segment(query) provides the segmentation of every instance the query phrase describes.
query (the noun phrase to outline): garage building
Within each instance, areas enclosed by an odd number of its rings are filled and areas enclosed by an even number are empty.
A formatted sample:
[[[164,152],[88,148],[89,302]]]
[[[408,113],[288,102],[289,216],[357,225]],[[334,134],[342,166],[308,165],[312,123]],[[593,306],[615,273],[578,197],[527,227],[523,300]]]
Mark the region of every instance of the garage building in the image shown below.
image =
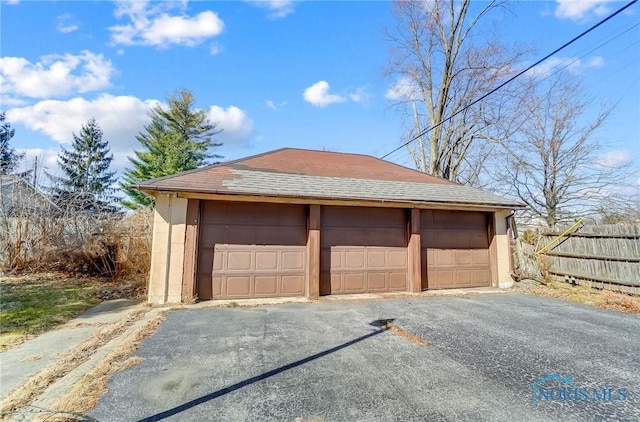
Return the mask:
[[[400,291],[417,292],[427,289],[503,286],[511,282],[507,226],[514,209],[520,209],[522,205],[483,191],[451,182],[369,156],[363,155],[286,148],[259,155],[144,182],[135,187],[156,197],[151,269],[149,284],[149,302],[157,304],[216,299],[303,296],[316,299],[321,295]]]

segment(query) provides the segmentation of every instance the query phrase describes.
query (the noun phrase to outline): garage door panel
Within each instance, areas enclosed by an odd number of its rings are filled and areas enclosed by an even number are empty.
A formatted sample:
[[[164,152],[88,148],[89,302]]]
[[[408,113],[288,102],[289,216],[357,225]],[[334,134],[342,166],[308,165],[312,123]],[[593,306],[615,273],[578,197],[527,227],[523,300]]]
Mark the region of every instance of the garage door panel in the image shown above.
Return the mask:
[[[455,265],[457,266],[464,265],[469,266],[467,265],[472,265],[472,262],[471,251],[467,250],[457,250],[454,252],[455,260]]]
[[[305,253],[301,251],[283,251],[282,254],[282,270],[297,270],[304,271],[305,267]]]
[[[382,291],[386,290],[387,286],[386,279],[387,274],[383,272],[384,273],[372,273],[370,272],[366,274],[367,278],[367,287],[369,291]]]
[[[369,291],[406,290],[408,286],[407,277],[407,253],[406,248],[360,247],[351,246],[347,247],[324,248],[322,255],[322,267],[321,286],[325,286],[321,290],[324,294],[349,293],[361,293]],[[330,289],[325,283],[331,283]]]
[[[278,263],[279,251],[273,251],[265,252],[255,251],[255,265],[254,267],[256,271],[271,271],[279,269]]]
[[[389,290],[398,291],[408,290],[408,285],[407,274],[406,272],[389,272]]]
[[[221,269],[222,267],[222,255],[214,255],[213,250],[209,250],[207,251],[201,250],[199,254],[198,260],[199,274],[203,274],[210,273],[208,269],[212,268]],[[206,268],[208,270],[202,270]]]
[[[251,251],[226,251],[226,267],[223,263],[223,268],[220,270],[237,271],[249,271],[252,267],[252,255]],[[213,256],[220,255],[224,256],[224,250],[217,249]]]
[[[370,228],[404,227],[406,223],[405,215],[403,210],[392,210],[384,208],[341,207],[323,207],[322,212],[322,220],[329,222],[331,227],[343,227],[347,228],[358,227],[365,225]]]
[[[366,290],[365,274],[359,273],[349,274],[351,273],[347,273],[343,275],[344,283],[344,292],[354,292],[358,293]]]
[[[487,270],[475,270],[473,274],[473,285],[477,285],[485,283],[487,279],[490,279],[490,272]]]
[[[407,211],[402,209],[351,207],[322,207],[321,256],[321,294],[352,293],[362,293],[370,291],[407,290]]]
[[[336,274],[326,273],[330,280],[331,288],[330,292],[340,292],[344,290],[343,287],[343,278],[344,274]]]
[[[479,250],[473,250],[472,252],[473,264],[476,265],[484,265],[488,266],[490,261],[489,260],[489,254],[487,250],[477,249]]]
[[[343,230],[338,228],[324,228],[323,226],[321,233],[321,247],[341,246],[345,246],[343,242],[346,242],[346,239],[343,240],[342,235],[341,236]]]
[[[463,286],[468,286],[472,284],[472,272],[471,270],[467,270],[461,269],[462,270],[457,270],[455,273],[456,280],[456,284]]]
[[[203,285],[199,289],[199,294],[202,293],[206,295],[205,298],[210,298],[216,296],[220,296],[222,293],[223,283],[224,281],[222,277],[213,277],[209,274],[202,277],[202,281]],[[209,292],[206,291],[208,285],[211,286]],[[210,281],[207,286],[207,281]],[[205,294],[209,293],[209,295]]]
[[[277,294],[278,290],[278,277],[269,275],[265,276],[260,276],[256,275],[254,278],[254,295],[258,296],[259,295],[273,295]]]
[[[408,255],[406,250],[391,250],[387,252],[388,254],[388,267],[393,268],[406,268],[408,260]]]
[[[333,267],[338,268],[342,268],[343,264],[342,263],[342,252],[338,251],[328,250],[323,254],[322,260],[322,264],[327,265],[327,270]]]
[[[438,266],[453,266],[455,261],[455,250],[447,249],[445,250],[436,250],[435,252],[436,258],[434,263]]]
[[[343,251],[344,257],[344,267],[336,267],[334,263],[332,263],[332,268],[342,269],[347,270],[361,270],[365,268],[365,251],[361,250],[350,250],[346,251]]]
[[[251,276],[228,276],[225,278],[223,278],[223,282],[226,292],[228,296],[242,297],[246,297],[251,295]]]
[[[385,251],[372,251],[367,253],[367,268],[384,268],[385,266],[386,259],[385,255]]]
[[[425,210],[421,213],[421,230],[423,265],[423,274],[427,275],[422,287],[435,288],[444,288],[490,286],[490,276],[488,214],[480,212]]]
[[[304,276],[291,276],[283,275],[281,279],[282,283],[282,292],[288,295],[304,295]]]
[[[228,203],[224,209],[225,221],[226,224],[235,225],[239,225],[241,226],[251,224],[254,220],[254,213],[255,207],[246,205],[241,203]],[[269,213],[264,213],[264,219]]]
[[[219,202],[215,201],[203,201],[199,240],[197,284],[199,297],[203,299],[220,298],[237,298],[259,296],[304,295],[306,261],[306,206],[296,205]]]
[[[305,265],[306,249],[296,247],[253,245],[246,246],[236,245],[217,245],[215,249],[215,256],[219,256],[219,260],[223,262],[222,269],[212,269],[214,284],[218,282],[222,285],[222,289],[213,288],[213,293],[222,297],[238,297],[292,295],[299,295],[304,294]]]
[[[480,227],[486,224],[486,216],[482,213],[478,212],[460,211],[455,211],[449,210],[445,211],[437,210],[423,210],[421,213],[421,227],[428,228],[453,227]]]
[[[428,271],[428,278],[430,282],[436,283],[441,288],[452,287],[454,284],[454,271],[450,270],[445,270],[442,269],[438,270],[434,270]]]
[[[224,226],[219,229],[224,230],[221,234],[219,241],[215,243],[229,244],[246,245],[251,245],[257,243],[255,242],[256,238],[253,230],[249,230],[244,226]]]

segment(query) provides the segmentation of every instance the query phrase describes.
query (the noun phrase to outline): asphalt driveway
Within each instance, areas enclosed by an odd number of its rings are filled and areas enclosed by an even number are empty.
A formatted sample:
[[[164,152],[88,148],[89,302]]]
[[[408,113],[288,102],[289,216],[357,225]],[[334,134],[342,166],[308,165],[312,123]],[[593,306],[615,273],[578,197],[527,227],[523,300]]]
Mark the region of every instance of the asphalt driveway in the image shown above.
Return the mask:
[[[171,312],[156,334],[144,341],[137,353],[145,362],[111,377],[108,393],[90,414],[101,421],[201,420],[226,421],[352,421],[441,421],[640,420],[640,317],[556,300],[513,294],[483,296],[295,304],[249,308],[207,308]],[[429,342],[426,348],[374,323],[381,319],[394,319],[397,325]],[[554,373],[556,378],[533,385]]]

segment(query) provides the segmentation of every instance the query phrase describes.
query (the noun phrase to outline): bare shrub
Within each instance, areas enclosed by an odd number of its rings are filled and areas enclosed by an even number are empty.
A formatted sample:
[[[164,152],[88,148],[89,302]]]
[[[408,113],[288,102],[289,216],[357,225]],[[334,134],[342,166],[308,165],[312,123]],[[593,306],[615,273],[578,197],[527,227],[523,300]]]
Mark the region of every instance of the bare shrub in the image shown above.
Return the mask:
[[[115,242],[118,246],[117,257],[115,264],[114,277],[139,281],[146,281],[150,268],[152,238],[153,212],[149,209],[143,209],[120,220],[117,225],[113,226],[109,235]]]
[[[539,234],[537,231],[527,228],[527,230],[526,228],[521,236],[521,241],[530,245],[536,245],[538,242],[539,238]]]
[[[33,197],[40,194],[36,189],[22,181],[16,181],[12,190],[4,189],[0,194],[2,205],[0,209],[0,270],[10,272],[57,271],[76,276],[95,276],[141,284],[146,280],[150,265],[152,230],[152,212],[146,209],[129,215],[111,212],[80,212],[69,209],[61,209],[48,201],[45,196],[34,202]]]

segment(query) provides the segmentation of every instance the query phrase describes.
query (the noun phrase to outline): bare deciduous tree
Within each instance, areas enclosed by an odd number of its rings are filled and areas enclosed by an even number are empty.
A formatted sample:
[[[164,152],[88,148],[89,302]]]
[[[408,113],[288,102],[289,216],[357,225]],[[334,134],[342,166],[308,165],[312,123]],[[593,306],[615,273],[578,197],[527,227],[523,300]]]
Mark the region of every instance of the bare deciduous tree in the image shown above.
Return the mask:
[[[527,96],[528,100],[522,104],[521,113],[527,117],[520,125],[517,133],[505,145],[502,172],[502,186],[508,188],[504,193],[514,195],[527,205],[531,214],[552,228],[565,219],[592,214],[605,203],[613,204],[620,198],[615,192],[628,174],[624,163],[607,162],[600,154],[602,145],[596,138],[598,130],[602,128],[612,111],[612,107],[604,107],[592,117],[588,112],[589,99],[585,97],[583,88],[576,77],[565,72],[553,77],[543,85],[534,78],[530,79],[531,87]]]
[[[427,1],[408,0],[394,2],[395,31],[386,31],[392,45],[392,56],[387,73],[396,83],[386,97],[396,101],[395,105],[405,112],[411,122],[407,140],[414,138],[425,129],[433,126],[450,116],[454,117],[411,143],[407,148],[418,170],[455,181],[477,184],[484,162],[492,147],[488,145],[481,146],[481,140],[500,141],[508,135],[495,131],[510,125],[496,125],[500,121],[513,116],[507,109],[515,97],[509,91],[518,89],[514,84],[470,108],[464,108],[495,86],[513,71],[515,65],[527,51],[510,48],[499,42],[486,25],[481,27],[480,22],[503,9],[504,1],[497,0],[473,5],[479,10],[473,14],[470,0]],[[479,40],[478,30],[486,31]]]

